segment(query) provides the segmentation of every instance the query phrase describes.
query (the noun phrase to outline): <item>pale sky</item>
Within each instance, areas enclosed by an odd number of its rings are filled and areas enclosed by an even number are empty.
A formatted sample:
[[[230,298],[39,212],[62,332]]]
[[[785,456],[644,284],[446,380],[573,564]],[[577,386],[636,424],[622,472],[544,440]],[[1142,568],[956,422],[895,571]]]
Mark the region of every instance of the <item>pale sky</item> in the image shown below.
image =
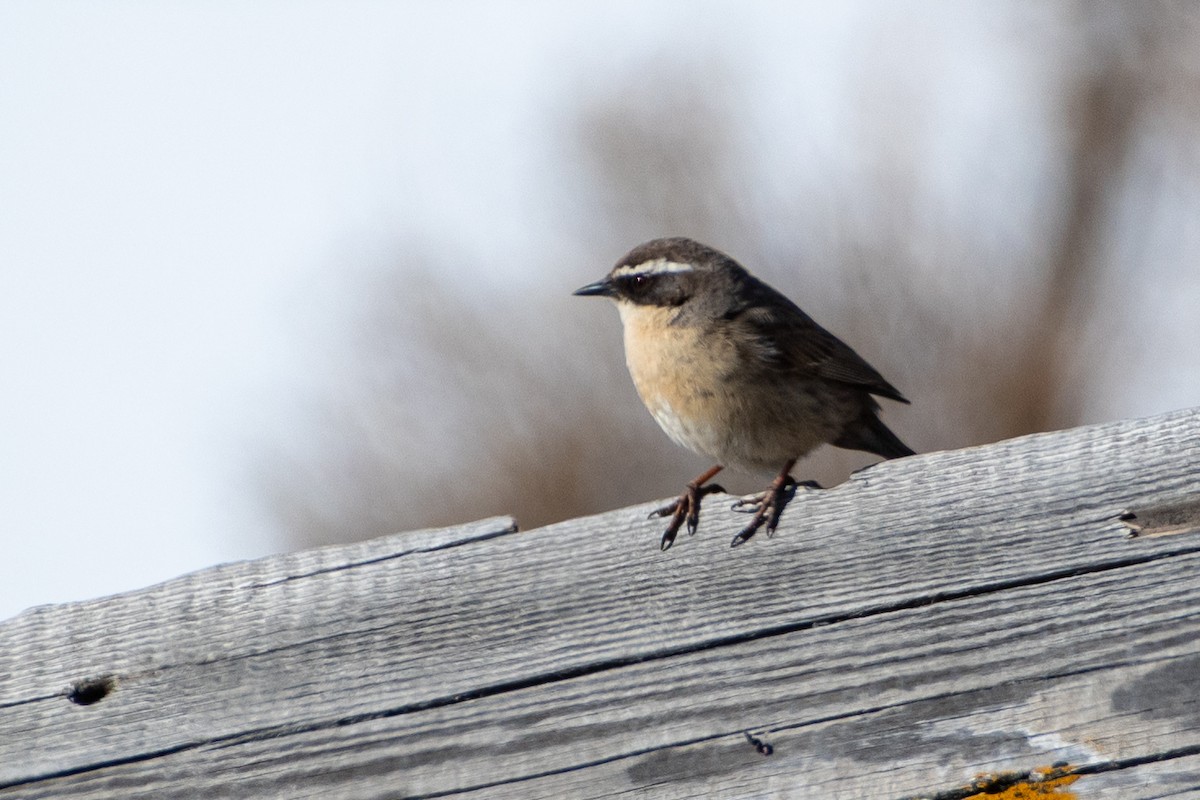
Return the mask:
[[[304,341],[321,337],[341,319],[340,286],[356,257],[410,236],[455,242],[469,252],[499,240],[529,252],[554,231],[553,203],[539,183],[564,93],[602,87],[650,55],[695,47],[727,48],[739,69],[761,74],[764,97],[780,99],[771,71],[802,56],[805,64],[784,103],[762,105],[782,119],[802,113],[837,161],[840,95],[856,56],[854,31],[869,15],[880,26],[921,13],[917,4],[443,2],[7,2],[0,4],[0,495],[0,620],[31,606],[131,590],[213,564],[267,554],[279,546],[271,526],[244,492],[245,461],[269,431],[278,434],[290,394],[306,384]],[[946,95],[943,137],[958,137],[983,111],[980,87],[996,84],[989,59],[947,50],[959,86]],[[969,31],[980,22],[946,4],[937,25]],[[1189,379],[1170,398],[1136,410],[1151,413],[1184,404],[1196,385]],[[499,276],[479,273],[479,286]]]
[[[724,4],[564,3],[123,2],[75,3],[35,0],[0,4],[0,373],[0,542],[0,620],[28,606],[130,590],[215,563],[263,555],[279,546],[241,487],[246,457],[294,387],[304,385],[304,352],[296,336],[317,337],[337,319],[338,273],[351,255],[412,234],[461,241],[531,236],[529,195],[558,94],[593,75],[597,86],[678,33],[717,40],[772,12],[770,4],[734,16]]]

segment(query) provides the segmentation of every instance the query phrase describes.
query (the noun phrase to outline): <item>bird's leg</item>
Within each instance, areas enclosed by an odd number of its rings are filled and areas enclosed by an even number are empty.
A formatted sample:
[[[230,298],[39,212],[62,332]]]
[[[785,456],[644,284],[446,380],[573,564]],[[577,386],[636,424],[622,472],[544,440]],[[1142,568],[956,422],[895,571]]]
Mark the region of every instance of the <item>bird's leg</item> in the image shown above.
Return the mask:
[[[715,484],[704,485],[724,468],[720,465],[715,465],[692,481],[688,483],[685,489],[677,499],[651,513],[649,518],[671,516],[671,520],[661,539],[660,549],[664,551],[671,546],[682,524],[686,520],[689,535],[694,533],[698,524],[699,511],[702,497],[710,493],[724,492],[723,488]]]
[[[792,497],[798,484],[789,474],[797,459],[791,459],[784,466],[770,485],[762,494],[760,499],[756,498],[753,504],[755,506],[754,515],[749,524],[736,535],[731,542],[731,547],[735,547],[750,539],[765,522],[768,536],[774,533],[784,509]],[[735,509],[742,504],[750,505],[743,499],[734,504]]]

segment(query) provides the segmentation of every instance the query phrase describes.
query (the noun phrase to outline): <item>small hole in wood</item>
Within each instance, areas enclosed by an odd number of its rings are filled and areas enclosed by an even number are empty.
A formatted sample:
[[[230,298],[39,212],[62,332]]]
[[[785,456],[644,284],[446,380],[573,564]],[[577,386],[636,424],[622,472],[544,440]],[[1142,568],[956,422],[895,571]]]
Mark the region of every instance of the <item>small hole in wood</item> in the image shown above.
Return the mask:
[[[90,705],[98,702],[103,699],[115,689],[116,681],[112,675],[99,676],[101,677],[83,679],[73,684],[67,696],[70,701],[78,705]]]

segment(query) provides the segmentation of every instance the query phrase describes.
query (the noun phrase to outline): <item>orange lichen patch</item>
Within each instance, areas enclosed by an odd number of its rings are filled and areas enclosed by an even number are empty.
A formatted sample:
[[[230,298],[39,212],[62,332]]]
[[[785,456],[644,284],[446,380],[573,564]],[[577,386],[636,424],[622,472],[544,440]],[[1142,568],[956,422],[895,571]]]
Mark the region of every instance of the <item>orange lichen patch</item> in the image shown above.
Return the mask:
[[[1077,800],[1077,794],[1065,788],[1080,778],[1069,765],[1060,764],[1055,766],[1038,768],[1026,773],[985,774],[978,776],[968,789],[976,793],[965,796],[963,800]]]

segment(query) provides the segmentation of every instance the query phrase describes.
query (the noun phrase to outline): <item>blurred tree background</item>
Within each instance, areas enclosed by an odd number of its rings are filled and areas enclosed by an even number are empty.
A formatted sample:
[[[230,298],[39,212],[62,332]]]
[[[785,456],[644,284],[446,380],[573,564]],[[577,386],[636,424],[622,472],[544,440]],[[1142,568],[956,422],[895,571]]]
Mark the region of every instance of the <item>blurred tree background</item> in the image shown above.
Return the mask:
[[[571,297],[570,291],[603,275],[630,247],[652,237],[684,234],[721,248],[786,294],[870,361],[914,403],[909,408],[885,401],[884,420],[918,452],[954,448],[1138,413],[1126,383],[1131,364],[1162,358],[1196,359],[1194,352],[1159,329],[1166,316],[1197,313],[1200,287],[1200,6],[1193,2],[1065,2],[946,5],[947,14],[973,15],[994,45],[972,71],[945,29],[900,24],[904,6],[879,6],[878,20],[855,36],[855,69],[841,78],[838,109],[773,107],[757,70],[770,70],[772,80],[803,79],[807,54],[770,65],[698,42],[664,42],[618,84],[596,86],[576,76],[545,117],[530,122],[550,143],[529,184],[547,212],[530,223],[527,248],[480,251],[449,237],[400,228],[389,251],[376,257],[353,302],[346,335],[325,340],[325,371],[297,401],[297,421],[286,436],[265,446],[251,466],[253,488],[294,548],[512,513],[524,528],[673,495],[707,463],[671,444],[639,403],[624,368],[617,314],[608,304]],[[871,458],[825,447],[798,465],[796,474],[832,486]],[[980,86],[969,107],[946,107],[947,85]],[[824,152],[811,131],[834,124],[845,154]],[[757,478],[726,481],[732,491],[758,490]]]

